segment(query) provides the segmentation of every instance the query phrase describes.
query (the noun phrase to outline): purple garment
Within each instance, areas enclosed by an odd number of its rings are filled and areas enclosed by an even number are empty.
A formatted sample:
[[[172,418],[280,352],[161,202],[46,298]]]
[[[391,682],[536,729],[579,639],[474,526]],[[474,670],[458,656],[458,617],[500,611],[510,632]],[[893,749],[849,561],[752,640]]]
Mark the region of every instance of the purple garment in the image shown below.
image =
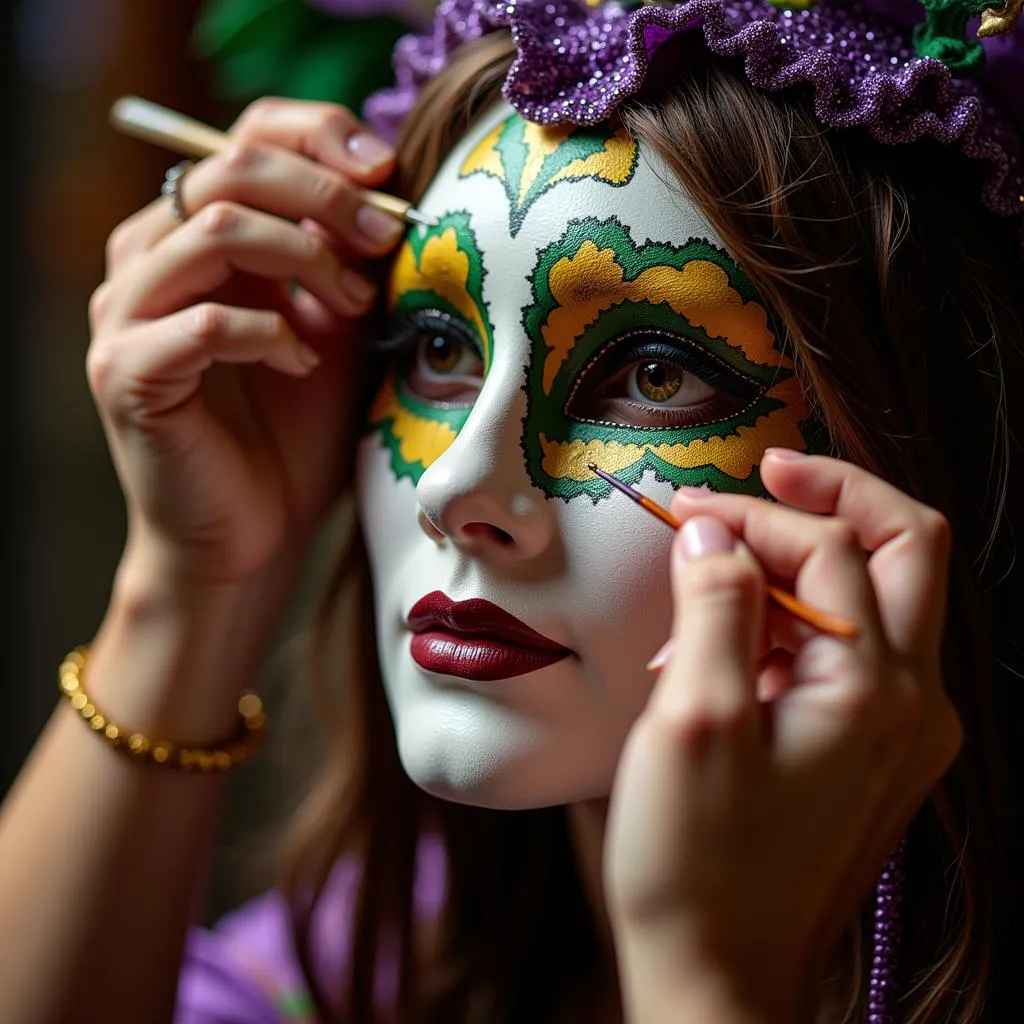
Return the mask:
[[[315,1019],[300,1008],[306,1001],[306,987],[292,940],[286,905],[281,892],[274,890],[255,897],[221,918],[212,928],[194,927],[189,934],[180,978],[174,1024],[292,1024]],[[328,992],[337,989],[338,981],[347,967],[351,948],[351,928],[359,871],[358,863],[345,859],[334,870],[313,918],[313,960],[318,980]],[[426,918],[435,917],[442,904],[445,887],[445,863],[443,847],[435,837],[420,842],[414,897],[416,915]],[[397,963],[389,957],[376,964],[375,992],[379,1004],[385,1006],[393,1000],[397,984]]]

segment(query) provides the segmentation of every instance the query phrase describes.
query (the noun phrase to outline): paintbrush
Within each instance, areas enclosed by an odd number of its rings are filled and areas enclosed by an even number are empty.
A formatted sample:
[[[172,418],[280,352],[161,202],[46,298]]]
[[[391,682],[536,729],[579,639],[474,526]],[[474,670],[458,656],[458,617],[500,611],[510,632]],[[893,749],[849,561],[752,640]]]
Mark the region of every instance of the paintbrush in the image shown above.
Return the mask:
[[[769,583],[765,589],[770,599],[797,618],[824,633],[846,639],[855,638],[858,632],[856,624],[808,605],[788,592]],[[623,493],[643,508],[674,529],[679,529],[682,524],[672,513],[654,501],[612,475],[590,463],[588,468],[602,479]]]
[[[165,107],[136,96],[126,96],[117,100],[111,108],[110,117],[113,126],[124,133],[165,147],[188,157],[202,158],[221,151],[229,144],[230,138],[226,133]],[[411,203],[386,193],[374,190],[362,190],[362,198],[366,203],[403,221],[436,227],[438,220],[415,209]]]

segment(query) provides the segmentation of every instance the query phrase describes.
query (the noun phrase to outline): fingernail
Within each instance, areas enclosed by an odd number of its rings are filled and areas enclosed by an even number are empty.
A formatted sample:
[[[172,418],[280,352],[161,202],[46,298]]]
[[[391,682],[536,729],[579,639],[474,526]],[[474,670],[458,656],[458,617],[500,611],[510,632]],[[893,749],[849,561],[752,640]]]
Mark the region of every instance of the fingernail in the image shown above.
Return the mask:
[[[656,673],[660,671],[666,664],[671,654],[674,644],[674,638],[670,637],[647,663],[646,668],[649,672]]]
[[[765,454],[783,460],[794,460],[801,459],[807,456],[807,452],[786,448],[770,447],[765,450]]]
[[[681,530],[682,551],[686,559],[695,560],[709,555],[733,551],[735,538],[732,532],[721,520],[708,516],[696,516],[686,521]]]
[[[360,164],[368,169],[374,169],[392,161],[395,157],[395,153],[391,146],[378,137],[370,133],[360,132],[349,137],[347,141],[347,150],[351,157]]]
[[[699,498],[711,496],[716,493],[709,488],[700,486],[683,485],[676,489],[676,494],[689,498]]]
[[[362,234],[376,244],[385,245],[390,245],[397,241],[404,230],[404,224],[393,216],[367,204],[363,204],[358,209],[355,216],[356,227]]]

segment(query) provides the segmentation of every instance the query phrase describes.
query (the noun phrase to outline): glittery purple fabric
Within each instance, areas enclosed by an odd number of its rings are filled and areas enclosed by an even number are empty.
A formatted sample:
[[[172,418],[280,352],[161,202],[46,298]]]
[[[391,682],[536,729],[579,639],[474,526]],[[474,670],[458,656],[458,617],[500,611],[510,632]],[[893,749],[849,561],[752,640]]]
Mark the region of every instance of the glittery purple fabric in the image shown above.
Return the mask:
[[[742,58],[749,81],[769,92],[799,86],[812,89],[816,113],[825,125],[837,128],[863,127],[880,142],[897,145],[928,137],[949,145],[983,166],[982,197],[988,208],[1003,216],[1024,215],[1024,89],[1024,20],[1010,36],[985,39],[986,67],[978,75],[955,77],[940,60],[916,57],[909,41],[912,25],[923,18],[923,7],[904,0],[824,0],[806,8],[774,6],[766,0],[686,0],[682,3],[624,8],[614,1],[590,8],[581,0],[440,0],[431,32],[400,39],[394,54],[395,86],[370,96],[363,113],[378,132],[392,138],[423,84],[438,73],[461,42],[498,30],[510,30],[518,52],[504,84],[505,97],[524,118],[537,123],[599,123],[642,86],[650,59],[660,44],[680,30],[702,31],[709,49],[722,56]]]

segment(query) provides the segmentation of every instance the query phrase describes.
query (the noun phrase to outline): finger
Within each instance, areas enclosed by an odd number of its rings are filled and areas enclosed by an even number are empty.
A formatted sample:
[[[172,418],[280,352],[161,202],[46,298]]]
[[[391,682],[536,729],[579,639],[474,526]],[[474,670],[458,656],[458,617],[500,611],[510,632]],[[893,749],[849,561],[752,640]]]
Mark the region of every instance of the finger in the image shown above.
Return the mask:
[[[258,143],[293,150],[346,174],[359,185],[371,187],[383,184],[394,168],[395,153],[391,146],[368,129],[351,111],[337,105],[268,98],[263,98],[250,105],[241,115],[228,134],[241,145]],[[144,208],[128,218],[111,233],[107,250],[107,267],[113,271],[138,253],[152,247],[179,224],[171,215],[166,198],[156,198]],[[191,179],[206,161],[202,161],[188,173],[189,183],[180,183],[183,209],[193,212],[196,208]],[[390,215],[380,215],[394,221]]]
[[[318,356],[295,336],[284,317],[276,311],[256,310],[204,303],[157,321],[146,322],[119,333],[110,341],[94,343],[88,354],[89,381],[96,398],[116,423],[144,414],[152,416],[176,407],[196,393],[199,377],[215,363],[261,363],[295,377],[307,376],[319,361]]]
[[[699,740],[704,732],[711,736],[722,731],[747,733],[757,726],[755,691],[756,666],[763,622],[763,579],[754,560],[737,549],[735,537],[723,521],[704,515],[688,521],[676,536],[672,550],[672,576],[675,611],[674,644],[651,698],[651,708],[686,726]]]
[[[108,237],[106,247],[106,266],[108,275],[112,275],[135,259],[141,253],[146,252],[181,224],[171,216],[168,200],[164,197],[158,197],[116,226]]]
[[[861,546],[872,553],[868,567],[878,594],[882,617],[891,643],[896,649],[915,657],[934,651],[946,614],[949,557],[951,544],[949,523],[939,512],[917,501],[869,472],[838,460],[821,457],[791,457],[770,448],[760,467],[766,486],[783,502],[813,513],[841,516],[854,526]]]
[[[781,649],[775,648],[762,655],[759,662],[757,677],[757,700],[763,703],[776,700],[792,686],[793,653]]]
[[[860,627],[854,644],[874,649],[875,656],[884,641],[877,602],[865,559],[853,527],[841,518],[811,514],[753,497],[685,488],[677,492],[672,501],[672,510],[684,524],[692,516],[711,514],[722,518],[747,545],[773,582],[779,581],[784,589],[793,589],[797,597],[824,612],[850,620]]]
[[[297,101],[268,97],[256,101],[245,109],[228,133],[234,140],[269,142],[298,152],[314,160],[342,170],[366,185],[380,184],[388,177],[394,167],[395,153],[389,144],[371,131],[347,108],[331,103]]]
[[[185,224],[137,261],[138,266],[121,288],[107,316],[129,319],[162,317],[214,291],[239,271],[283,282],[296,281],[344,317],[359,317],[369,311],[376,294],[375,286],[358,272],[342,264],[322,237],[271,216],[227,203],[215,203]]]
[[[276,145],[242,139],[233,142],[225,151],[199,163],[180,181],[178,185],[182,206],[193,216],[211,203],[222,200],[258,209],[294,222],[307,218],[322,225],[361,254],[370,257],[382,256],[394,246],[405,231],[404,221],[365,202],[365,191],[346,175],[333,168]]]

